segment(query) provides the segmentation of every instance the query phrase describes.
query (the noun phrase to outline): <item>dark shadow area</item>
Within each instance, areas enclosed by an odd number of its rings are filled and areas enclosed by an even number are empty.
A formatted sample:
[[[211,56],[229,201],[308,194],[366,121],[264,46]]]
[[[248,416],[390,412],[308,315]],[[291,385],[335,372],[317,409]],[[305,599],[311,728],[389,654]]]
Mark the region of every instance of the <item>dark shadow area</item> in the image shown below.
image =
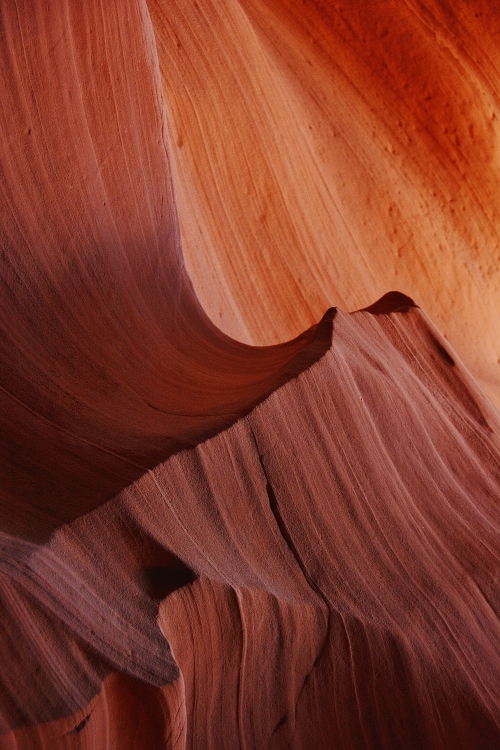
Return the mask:
[[[197,579],[197,575],[185,565],[179,564],[179,566],[172,568],[161,566],[155,566],[144,568],[141,575],[141,581],[143,589],[150,597],[156,601],[161,601],[176,590],[192,583]]]

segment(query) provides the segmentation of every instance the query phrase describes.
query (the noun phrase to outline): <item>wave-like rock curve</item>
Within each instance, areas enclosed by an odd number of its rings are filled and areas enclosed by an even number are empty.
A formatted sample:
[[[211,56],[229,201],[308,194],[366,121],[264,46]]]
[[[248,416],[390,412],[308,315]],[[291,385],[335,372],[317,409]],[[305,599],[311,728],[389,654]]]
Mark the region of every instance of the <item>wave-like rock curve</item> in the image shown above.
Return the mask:
[[[499,415],[446,339],[412,300],[396,291],[365,307],[397,281],[427,306],[495,396],[498,292],[495,136],[498,80],[494,42],[498,15],[478,0],[453,12],[443,1],[410,2],[396,12],[391,4],[244,2],[60,2],[5,2],[1,4],[1,160],[0,433],[1,596],[0,747],[158,748],[415,748],[496,750],[500,743],[498,579]],[[363,308],[352,314],[333,308],[316,324],[329,304]],[[482,55],[475,55],[473,41],[484,34]]]

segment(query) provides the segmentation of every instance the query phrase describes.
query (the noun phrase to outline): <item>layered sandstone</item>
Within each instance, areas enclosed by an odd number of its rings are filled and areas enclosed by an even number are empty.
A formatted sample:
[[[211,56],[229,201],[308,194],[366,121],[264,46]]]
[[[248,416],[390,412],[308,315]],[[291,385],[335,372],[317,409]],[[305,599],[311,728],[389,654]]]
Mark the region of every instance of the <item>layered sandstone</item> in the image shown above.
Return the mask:
[[[498,194],[499,16],[493,4],[477,0],[457,7],[433,0],[392,3],[206,0],[41,3],[3,1],[1,7],[1,359],[0,746],[4,748],[384,748],[495,749],[500,743],[498,536],[500,389]]]

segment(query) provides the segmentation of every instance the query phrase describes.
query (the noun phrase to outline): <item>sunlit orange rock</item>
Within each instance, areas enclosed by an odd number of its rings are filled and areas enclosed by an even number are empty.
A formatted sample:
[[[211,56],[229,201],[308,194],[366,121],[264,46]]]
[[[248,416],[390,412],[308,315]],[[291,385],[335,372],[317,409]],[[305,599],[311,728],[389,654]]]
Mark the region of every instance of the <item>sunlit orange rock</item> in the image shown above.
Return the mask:
[[[209,0],[196,6],[189,0],[150,3],[167,108],[174,181],[188,267],[201,302],[217,325],[236,337],[252,343],[273,343],[289,338],[315,322],[332,303],[351,310],[372,302],[390,289],[400,288],[425,308],[486,389],[500,403],[500,335],[497,323],[500,303],[499,174],[498,140],[500,124],[498,62],[499,13],[494,3],[476,1],[457,5],[440,0],[403,3],[356,0],[347,2],[288,0]]]
[[[1,6],[0,127],[1,363],[0,748],[13,748],[347,748],[496,750],[500,744],[499,569],[500,389],[498,193],[499,15],[492,3],[408,3],[194,0],[42,3],[4,1]]]

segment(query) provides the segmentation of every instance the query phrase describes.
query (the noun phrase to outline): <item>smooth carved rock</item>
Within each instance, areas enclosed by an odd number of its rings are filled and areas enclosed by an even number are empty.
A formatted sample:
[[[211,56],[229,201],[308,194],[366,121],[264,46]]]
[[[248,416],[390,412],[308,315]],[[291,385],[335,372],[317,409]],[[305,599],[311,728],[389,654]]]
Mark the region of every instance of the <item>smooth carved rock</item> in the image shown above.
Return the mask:
[[[248,0],[55,3],[4,1],[0,7],[0,166],[0,462],[0,748],[295,748],[494,750],[500,745],[499,538],[500,417],[481,385],[499,403],[498,95],[498,15],[493,3],[338,3]]]

